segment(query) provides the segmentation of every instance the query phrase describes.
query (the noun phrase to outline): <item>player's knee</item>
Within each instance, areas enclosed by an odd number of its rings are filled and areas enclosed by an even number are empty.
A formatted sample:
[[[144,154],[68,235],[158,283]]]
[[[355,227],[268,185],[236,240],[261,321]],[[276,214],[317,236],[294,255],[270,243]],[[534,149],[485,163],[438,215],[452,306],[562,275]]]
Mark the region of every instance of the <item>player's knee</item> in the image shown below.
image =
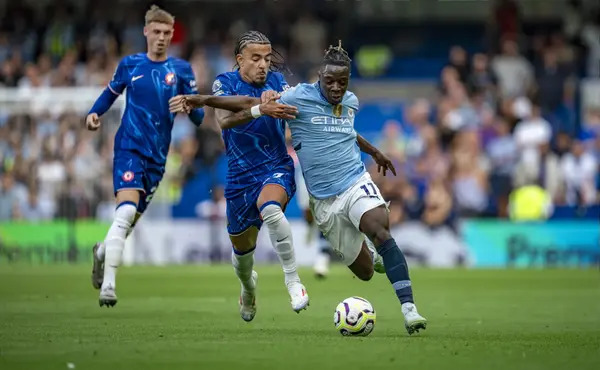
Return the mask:
[[[261,216],[264,223],[268,225],[273,225],[277,224],[282,221],[285,217],[281,205],[277,202],[272,201],[270,202],[266,202],[260,209]]]
[[[252,226],[247,229],[241,233],[236,235],[230,235],[230,239],[232,243],[235,250],[242,253],[246,252],[254,248],[256,245],[258,230],[256,227]]]
[[[377,247],[381,245],[388,240],[391,239],[391,235],[389,230],[383,226],[376,229],[374,235],[374,243]]]
[[[116,209],[113,223],[113,227],[116,230],[122,230],[122,235],[119,233],[114,234],[114,237],[123,238],[127,236],[135,220],[137,212],[137,207],[135,203],[128,201],[126,201],[119,204]]]
[[[369,281],[373,277],[374,271],[372,267],[370,268],[365,268],[360,270],[360,272],[355,274],[360,280],[365,281]]]

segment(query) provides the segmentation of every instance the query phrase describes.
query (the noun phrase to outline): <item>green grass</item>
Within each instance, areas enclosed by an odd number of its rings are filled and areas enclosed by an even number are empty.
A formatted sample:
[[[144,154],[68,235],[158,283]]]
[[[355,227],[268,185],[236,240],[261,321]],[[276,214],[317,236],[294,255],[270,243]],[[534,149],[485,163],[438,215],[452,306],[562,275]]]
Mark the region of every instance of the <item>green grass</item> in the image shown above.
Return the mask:
[[[1,265],[0,273],[0,369],[67,369],[70,362],[78,369],[280,369],[284,370],[353,369],[577,369],[600,369],[600,273],[594,270],[413,270],[412,277],[420,312],[429,319],[429,329],[411,337],[406,334],[396,298],[385,276],[375,276],[371,282],[361,282],[341,267],[334,269],[330,278],[324,281],[316,281],[308,269],[301,272],[312,300],[308,310],[296,315],[290,308],[280,269],[275,266],[259,266],[258,314],[252,324],[240,320],[237,304],[239,286],[230,266],[207,267],[124,268],[120,270],[118,291],[120,300],[116,308],[98,308],[97,291],[92,289],[87,266],[26,267]],[[374,332],[367,338],[345,338],[333,329],[333,310],[339,301],[354,294],[370,299],[378,314]]]

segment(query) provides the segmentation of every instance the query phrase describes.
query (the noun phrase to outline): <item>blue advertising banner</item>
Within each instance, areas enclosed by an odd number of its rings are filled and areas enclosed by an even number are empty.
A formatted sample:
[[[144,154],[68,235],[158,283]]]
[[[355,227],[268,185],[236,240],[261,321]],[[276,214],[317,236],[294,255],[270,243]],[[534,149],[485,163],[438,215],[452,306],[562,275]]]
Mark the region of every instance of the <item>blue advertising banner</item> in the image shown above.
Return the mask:
[[[469,249],[475,267],[588,267],[600,265],[600,221],[552,221],[545,223],[513,223],[504,221],[480,220],[467,220],[462,225],[462,232],[463,238]]]

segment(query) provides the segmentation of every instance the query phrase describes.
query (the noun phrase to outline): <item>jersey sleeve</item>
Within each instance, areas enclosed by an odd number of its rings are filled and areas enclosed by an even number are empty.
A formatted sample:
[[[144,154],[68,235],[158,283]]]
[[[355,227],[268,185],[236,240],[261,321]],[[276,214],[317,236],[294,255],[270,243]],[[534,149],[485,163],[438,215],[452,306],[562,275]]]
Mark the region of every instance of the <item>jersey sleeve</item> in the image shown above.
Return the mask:
[[[126,64],[126,60],[124,57],[120,62],[116,69],[115,73],[114,73],[112,78],[108,85],[108,87],[114,94],[118,95],[122,93],[125,89],[127,85],[128,77],[128,73]]]
[[[226,75],[222,74],[217,77],[212,86],[212,91],[214,96],[230,96],[234,95],[232,87],[229,79]]]
[[[182,86],[182,93],[188,95],[198,94],[195,75],[191,66],[189,63],[185,63],[182,68],[181,74]],[[199,126],[202,122],[204,118],[204,108],[198,108],[192,110],[188,115],[190,119],[194,125]]]
[[[357,111],[359,108],[359,101],[357,97],[354,93],[350,93],[350,95],[347,102],[348,107],[354,109],[354,111]]]
[[[283,75],[284,74],[278,74],[279,86],[279,92],[284,92],[289,89],[290,89],[290,87],[285,78]]]
[[[193,94],[197,94],[197,83],[196,85],[195,75],[191,66],[188,62],[183,65],[181,73],[182,84],[182,93],[188,95]]]
[[[300,84],[295,86],[287,89],[281,92],[281,96],[279,100],[278,101],[279,103],[288,105],[297,106],[299,98],[300,90]]]

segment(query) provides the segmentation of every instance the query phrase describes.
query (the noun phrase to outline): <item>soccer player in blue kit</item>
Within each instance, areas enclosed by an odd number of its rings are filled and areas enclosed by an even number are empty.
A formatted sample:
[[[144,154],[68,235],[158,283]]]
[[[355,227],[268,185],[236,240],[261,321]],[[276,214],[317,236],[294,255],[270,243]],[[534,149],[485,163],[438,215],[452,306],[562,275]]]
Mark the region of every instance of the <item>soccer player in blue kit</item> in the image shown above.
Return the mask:
[[[293,137],[292,141],[301,165],[310,197],[310,207],[319,228],[353,273],[362,280],[370,280],[374,272],[374,264],[377,254],[370,251],[364,236],[376,246],[376,250],[382,258],[386,274],[400,302],[406,330],[411,334],[425,328],[428,321],[417,312],[406,260],[390,233],[387,205],[362,162],[360,152],[365,152],[371,156],[385,176],[388,170],[395,174],[395,169],[389,159],[354,130],[354,120],[358,105],[358,98],[347,89],[350,77],[350,58],[341,45],[327,49],[319,74],[319,82],[312,84],[300,84],[282,93],[279,102],[297,107],[298,111],[295,118],[287,120]],[[203,105],[212,106],[222,105],[224,101],[204,96],[185,98],[187,109]],[[235,110],[247,108],[257,103],[256,99],[238,99],[236,106],[231,97],[228,102]]]
[[[116,209],[113,222],[109,229],[104,242],[95,244],[93,251],[94,261],[92,276],[92,284],[96,289],[100,289],[99,305],[113,306],[117,303],[116,286],[116,271],[121,262],[125,240],[148,205],[164,174],[166,159],[171,140],[171,133],[175,115],[169,111],[168,102],[170,98],[179,94],[189,94],[196,93],[196,84],[193,71],[189,63],[183,60],[167,56],[167,51],[173,34],[174,16],[156,6],[152,6],[145,16],[144,34],[147,40],[147,53],[140,53],[128,56],[121,60],[111,81],[92,107],[86,119],[86,125],[89,130],[97,130],[100,126],[99,116],[106,112],[122,92],[127,89],[125,112],[115,138],[113,166],[113,181],[116,198]],[[203,109],[195,109],[188,112],[191,121],[196,125],[201,125],[204,115]],[[279,105],[273,102],[268,108]]]
[[[255,294],[258,274],[253,270],[255,248],[259,230],[264,222],[269,232],[270,239],[282,265],[286,286],[290,296],[292,309],[298,313],[309,305],[309,297],[297,273],[291,228],[284,214],[285,207],[295,193],[294,166],[292,158],[288,155],[285,140],[285,121],[266,116],[258,104],[251,109],[244,109],[234,112],[214,107],[217,120],[222,129],[228,160],[228,170],[225,189],[227,205],[228,232],[233,245],[232,260],[235,272],[241,283],[240,313],[243,320],[251,321],[256,313]],[[262,103],[270,101],[268,91],[282,92],[289,87],[284,77],[278,70],[281,66],[273,59],[274,53],[268,38],[258,31],[248,31],[240,36],[235,46],[236,70],[218,75],[213,85],[213,94],[218,97],[235,96],[262,97]],[[184,101],[175,99],[171,101],[175,105]]]

